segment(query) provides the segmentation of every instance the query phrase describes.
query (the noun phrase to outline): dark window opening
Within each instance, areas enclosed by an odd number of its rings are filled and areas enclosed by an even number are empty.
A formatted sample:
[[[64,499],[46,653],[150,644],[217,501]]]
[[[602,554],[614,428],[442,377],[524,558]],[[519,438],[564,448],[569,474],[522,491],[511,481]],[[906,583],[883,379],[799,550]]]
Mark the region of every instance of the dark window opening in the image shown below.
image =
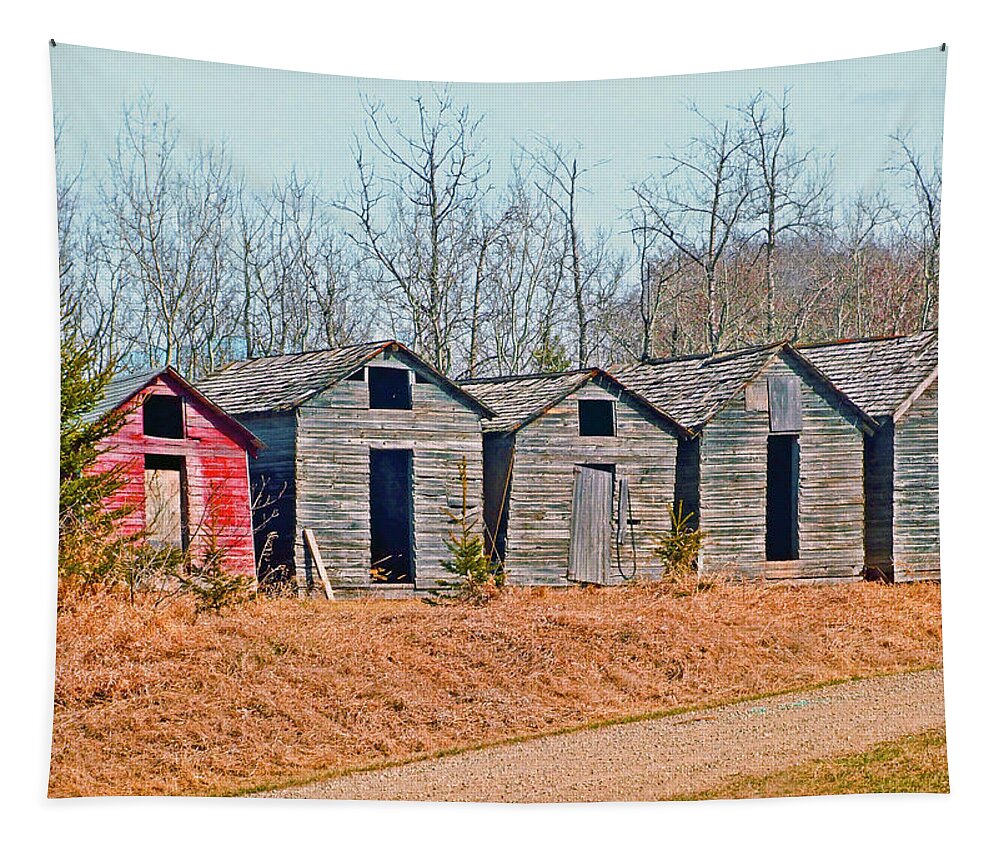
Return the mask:
[[[412,402],[408,370],[382,367],[368,367],[369,407],[373,409],[400,409],[407,410],[412,409]]]
[[[155,454],[146,454],[144,457],[146,470],[168,470],[181,471],[184,467],[184,460],[183,456],[179,456]]]
[[[430,378],[424,375],[419,372],[415,372],[415,383],[422,384],[431,384],[432,382]]]
[[[799,458],[799,441],[797,435],[772,435],[768,437],[767,468],[766,543],[766,560],[771,561],[787,561],[799,559],[798,522]]]
[[[149,395],[143,405],[143,433],[148,436],[167,438],[180,439],[184,437],[182,398],[176,396],[164,395]]]
[[[371,542],[371,577],[373,582],[398,583],[412,583],[414,579],[413,515],[412,450],[376,450],[370,451],[370,520]]]
[[[348,375],[347,380],[352,381],[365,381],[365,370],[366,369],[362,368]]]
[[[579,435],[584,436],[615,436],[615,419],[614,402],[610,400],[579,400]]]

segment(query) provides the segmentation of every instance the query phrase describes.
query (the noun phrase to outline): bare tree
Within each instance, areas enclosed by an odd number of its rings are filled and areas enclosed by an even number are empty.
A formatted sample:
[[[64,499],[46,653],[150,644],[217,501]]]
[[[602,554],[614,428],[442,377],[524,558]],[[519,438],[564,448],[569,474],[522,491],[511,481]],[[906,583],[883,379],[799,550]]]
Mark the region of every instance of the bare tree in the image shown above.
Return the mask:
[[[773,340],[780,331],[776,305],[777,279],[777,254],[781,242],[819,232],[828,221],[829,170],[821,170],[814,150],[810,149],[800,153],[792,144],[793,131],[789,123],[789,90],[785,89],[780,101],[764,91],[759,92],[739,111],[747,124],[749,140],[746,150],[752,165],[753,179],[758,183],[752,210],[758,221],[756,236],[761,242],[765,288],[764,335],[766,340]]]
[[[692,106],[692,110],[703,119],[706,129],[704,134],[692,140],[685,153],[665,156],[669,168],[662,176],[634,187],[638,209],[648,230],[686,258],[701,274],[704,298],[704,345],[709,352],[718,351],[726,335],[731,307],[728,288],[719,286],[725,282],[725,263],[746,237],[750,204],[754,193],[747,154],[750,138],[743,127],[712,121]]]
[[[499,188],[487,184],[491,164],[481,150],[480,122],[444,92],[414,99],[413,113],[398,121],[380,103],[366,103],[367,120],[354,145],[355,176],[348,196],[332,202],[312,180],[292,170],[261,191],[233,172],[224,146],[182,138],[168,110],[147,94],[123,111],[119,140],[103,185],[90,186],[84,162],[67,168],[56,127],[61,298],[75,330],[93,339],[101,366],[117,361],[124,369],[171,362],[194,377],[231,359],[342,345],[382,332],[409,342],[439,368],[457,375],[507,374],[744,345],[779,335],[811,340],[905,332],[935,324],[938,307],[941,168],[901,133],[887,173],[904,176],[913,201],[893,204],[886,190],[830,202],[828,171],[821,153],[795,149],[788,91],[779,99],[761,91],[717,122],[697,112],[705,128],[686,147],[668,153],[664,170],[635,186],[630,226],[635,255],[581,214],[595,162],[581,162],[578,150],[540,137],[529,147],[515,145],[510,178]]]
[[[493,373],[515,373],[537,368],[543,351],[558,349],[557,308],[562,297],[566,270],[563,262],[565,242],[561,216],[538,189],[538,181],[544,177],[531,157],[521,150],[512,163],[512,175],[492,216],[489,243],[481,242],[486,251],[480,254],[482,281],[489,284],[481,288],[480,317],[477,323],[477,340],[482,339],[473,367],[486,369]],[[481,273],[477,265],[477,283]]]
[[[538,138],[534,149],[527,151],[541,177],[535,184],[537,189],[559,214],[564,231],[564,263],[567,267],[571,289],[572,307],[575,317],[576,355],[577,367],[584,367],[593,353],[588,338],[588,330],[592,320],[588,303],[591,291],[601,281],[606,239],[597,234],[587,243],[582,235],[579,218],[579,199],[584,189],[582,183],[585,176],[605,161],[580,166],[579,159],[563,146],[548,139]]]
[[[367,103],[365,142],[356,138],[355,159],[357,181],[351,197],[337,205],[355,221],[351,236],[363,256],[364,267],[384,298],[390,324],[402,324],[417,351],[427,356],[441,371],[448,371],[467,311],[467,279],[478,255],[471,225],[487,191],[488,160],[479,151],[478,130],[481,118],[472,118],[467,107],[455,106],[447,91],[435,92],[429,103],[422,95],[414,98],[417,128],[415,133],[406,132],[381,103]]]
[[[891,168],[905,175],[911,181],[914,201],[912,207],[902,213],[902,232],[915,246],[919,261],[922,290],[922,303],[920,313],[920,325],[921,329],[936,326],[939,285],[940,234],[941,222],[941,167],[938,161],[928,168],[913,147],[908,134],[896,133],[891,137],[899,146],[899,161]]]
[[[670,285],[676,282],[684,269],[683,258],[677,251],[670,251],[666,256],[654,255],[655,236],[649,225],[648,212],[641,208],[633,211],[631,234],[636,254],[636,268],[639,278],[639,285],[635,300],[625,299],[625,317],[637,307],[641,325],[641,342],[637,351],[633,351],[625,340],[621,340],[622,347],[630,356],[646,362],[654,356],[654,345],[664,303],[672,305],[674,322],[670,349],[671,355],[675,352],[680,331],[680,314],[682,295],[676,288],[670,290]]]
[[[188,370],[198,345],[188,337],[194,329],[203,327],[195,317],[198,307],[212,309],[221,273],[218,260],[230,199],[230,167],[224,149],[203,147],[178,168],[176,161],[177,134],[168,108],[156,109],[148,93],[132,108],[126,108],[115,155],[110,160],[111,179],[104,196],[114,246],[120,251],[126,274],[137,284],[149,306],[146,328],[150,364],[173,364]]]

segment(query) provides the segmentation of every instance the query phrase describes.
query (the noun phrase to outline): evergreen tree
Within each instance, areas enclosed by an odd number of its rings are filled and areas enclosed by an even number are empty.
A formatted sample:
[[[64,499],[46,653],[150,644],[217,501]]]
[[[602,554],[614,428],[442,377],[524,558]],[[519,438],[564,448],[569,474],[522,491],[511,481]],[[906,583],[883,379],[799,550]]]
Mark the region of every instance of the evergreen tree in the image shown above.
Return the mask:
[[[102,502],[120,487],[122,477],[116,469],[96,473],[91,469],[100,454],[99,443],[102,439],[117,432],[123,423],[123,412],[113,411],[93,420],[87,416],[99,403],[112,376],[112,367],[97,370],[94,350],[81,340],[75,331],[64,331],[61,346],[60,418],[60,473],[59,512],[61,529],[72,523],[92,523],[102,511]]]

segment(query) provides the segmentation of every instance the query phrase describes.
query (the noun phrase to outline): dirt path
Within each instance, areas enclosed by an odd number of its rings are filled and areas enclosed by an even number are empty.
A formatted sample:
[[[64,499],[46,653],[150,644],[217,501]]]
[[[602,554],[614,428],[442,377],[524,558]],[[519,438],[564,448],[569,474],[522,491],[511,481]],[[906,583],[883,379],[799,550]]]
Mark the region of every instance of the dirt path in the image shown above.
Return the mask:
[[[301,787],[266,793],[260,797],[531,802],[634,800],[660,800],[711,788],[735,774],[763,774],[812,759],[862,750],[875,743],[944,724],[943,678],[940,669],[871,679],[664,718],[559,735],[376,771],[363,772]]]

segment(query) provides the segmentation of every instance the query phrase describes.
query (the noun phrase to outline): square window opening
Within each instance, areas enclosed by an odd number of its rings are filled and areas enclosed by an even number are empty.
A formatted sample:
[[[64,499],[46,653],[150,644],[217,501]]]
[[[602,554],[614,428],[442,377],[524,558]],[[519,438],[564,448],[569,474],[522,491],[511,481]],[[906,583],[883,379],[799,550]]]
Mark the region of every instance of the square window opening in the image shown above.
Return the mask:
[[[767,561],[790,561],[799,559],[798,510],[799,470],[799,440],[797,435],[772,435],[768,437],[767,454],[766,554]]]
[[[412,398],[408,370],[383,367],[368,367],[369,407],[373,409],[395,409],[408,410],[412,409]]]
[[[616,436],[614,402],[610,400],[578,400],[579,420],[579,435],[584,436]]]
[[[147,397],[143,405],[143,433],[148,436],[176,439],[184,438],[183,405],[181,397],[169,395],[155,394]]]

